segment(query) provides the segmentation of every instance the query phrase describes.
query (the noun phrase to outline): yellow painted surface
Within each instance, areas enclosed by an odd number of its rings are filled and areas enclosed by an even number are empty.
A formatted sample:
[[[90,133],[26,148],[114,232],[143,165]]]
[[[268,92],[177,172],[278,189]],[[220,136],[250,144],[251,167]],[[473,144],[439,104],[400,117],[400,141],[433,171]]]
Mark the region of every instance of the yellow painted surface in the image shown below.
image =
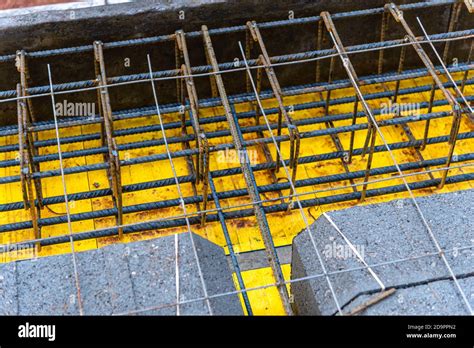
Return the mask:
[[[226,221],[235,251],[240,252],[262,249],[264,245],[254,217]],[[305,226],[299,210],[295,208],[292,212],[268,214],[268,220],[275,244],[279,246],[291,244],[293,238]],[[122,167],[122,184],[125,185],[174,177],[168,160],[163,161]],[[126,242],[163,236],[186,231],[185,227],[144,232],[125,235],[122,241],[115,237],[111,237],[75,242],[75,251],[94,249],[111,243]],[[68,194],[105,188],[109,186],[105,170],[65,176]],[[248,292],[255,314],[283,314],[282,306],[275,287]],[[175,185],[124,194],[124,206],[178,198],[178,192]],[[298,167],[297,179],[313,178],[345,172],[339,159],[302,165]],[[297,193],[311,192],[300,199],[307,199],[353,192],[348,181],[298,188]],[[301,140],[300,157],[337,151],[329,136]],[[70,202],[71,214],[113,208],[111,196]],[[148,211],[126,215],[125,223],[141,222],[183,214],[179,206],[155,211]],[[246,287],[256,287],[274,283],[270,268],[242,272]],[[220,224],[216,222],[192,227],[194,232],[226,248],[224,236]],[[114,217],[72,222],[73,233],[113,226],[116,222]],[[244,177],[240,174],[214,179],[217,192],[246,188]],[[0,204],[22,201],[20,183],[0,185]],[[325,211],[347,208],[356,205],[356,200],[303,210],[311,223]],[[63,195],[61,176],[42,179],[44,197]],[[380,128],[389,144],[409,140],[400,125]],[[140,157],[166,152],[164,145],[121,152],[120,159]],[[115,129],[136,127],[158,123],[157,117],[150,116],[115,122]],[[4,244],[33,239],[32,229],[0,234],[0,243]],[[0,213],[0,225],[29,220],[29,213],[26,209]],[[450,134],[451,117],[431,121],[430,137]],[[414,191],[417,196],[472,188],[473,181],[447,186],[440,190],[434,188]],[[65,168],[103,162],[102,155],[64,159]],[[99,132],[99,125],[89,125],[59,130],[62,137]],[[448,149],[445,143],[428,146],[422,153],[424,159],[439,158],[447,155]],[[161,138],[161,131],[116,138],[118,144]],[[222,154],[212,152],[209,169],[214,170],[238,167],[238,162],[222,162]],[[325,94],[310,94],[285,98],[286,105],[324,100]],[[420,159],[413,148],[393,151],[398,163],[414,162]],[[62,245],[44,247],[37,253],[39,257],[70,252],[71,246],[67,243]],[[62,152],[76,151],[100,146],[100,140],[62,145]],[[42,228],[42,237],[64,235],[68,233],[67,223]],[[295,120],[325,115],[322,107],[296,112],[292,115]],[[2,255],[1,262],[34,257],[32,250],[24,250]],[[387,152],[374,154],[373,168],[394,165]],[[399,102],[415,103],[429,100],[429,92],[400,96]],[[457,142],[455,154],[459,155],[474,152],[473,140],[462,140]],[[42,209],[41,217],[51,217],[65,214],[65,204],[50,205],[50,210]],[[365,205],[406,197],[406,192],[366,199]],[[249,197],[240,197],[220,201],[222,208],[251,203]],[[361,87],[365,94],[394,89],[393,83]],[[355,156],[349,167],[350,171],[365,170],[367,157]],[[189,175],[185,158],[174,158],[173,162],[178,175]],[[348,113],[353,111],[353,103],[330,106],[330,114]],[[269,171],[259,171],[254,173],[258,185],[272,184]],[[432,84],[428,77],[402,82],[401,88]],[[419,139],[423,137],[424,122],[409,123],[410,130]],[[402,180],[393,178],[387,181],[371,184],[368,189],[403,184]],[[224,114],[221,107],[201,109],[201,118]],[[228,129],[227,122],[202,125],[206,132]],[[332,91],[331,98],[339,98],[355,95],[352,88]],[[0,176],[19,175],[19,167],[0,168]],[[355,148],[362,148],[367,131],[358,131],[355,138]],[[59,161],[41,163],[41,171],[59,169]],[[325,128],[324,124],[299,127],[300,133]],[[257,157],[253,162],[264,162],[264,156],[261,147],[250,147],[249,150],[257,151]],[[0,137],[0,145],[17,143],[17,136]],[[473,124],[464,118],[459,132],[473,131]],[[193,196],[192,184],[180,184],[184,196]],[[209,139],[211,146],[232,141],[231,137]],[[407,178],[408,182],[430,179],[428,174],[418,174]],[[387,98],[368,101],[371,107],[376,108],[388,102]],[[339,134],[344,149],[349,147],[350,133]],[[473,172],[473,167],[450,170],[450,175]],[[55,137],[54,130],[39,133],[39,139],[50,139]],[[162,115],[165,123],[179,120],[179,114]],[[40,148],[40,154],[56,153],[56,146]],[[255,119],[239,120],[241,127],[255,125]],[[181,129],[166,130],[167,137],[180,136]],[[289,157],[289,142],[282,144],[281,150],[285,158]],[[16,153],[0,153],[0,160],[14,159]],[[236,104],[237,112],[249,110],[249,103]],[[290,265],[282,265],[286,280],[290,278]],[[275,100],[264,100],[264,107],[276,106]],[[182,144],[170,144],[171,151],[182,150]],[[351,124],[351,120],[334,122],[336,127]],[[187,205],[188,213],[197,212],[197,205]],[[472,95],[474,88],[466,85],[465,94]],[[277,198],[277,193],[269,193],[261,198]],[[282,168],[276,177],[284,179],[286,174]],[[257,134],[244,134],[245,139],[254,139]],[[447,106],[434,108],[433,112],[447,110]],[[270,122],[276,122],[277,114],[269,115]],[[393,116],[377,116],[378,121]],[[328,189],[332,191],[316,193],[312,191]],[[208,210],[215,208],[213,202],[209,202]],[[359,118],[357,123],[366,123],[365,118]],[[275,147],[269,144],[274,159]],[[434,178],[440,177],[441,172],[434,172]],[[373,180],[391,176],[370,177]],[[383,143],[378,136],[376,146]],[[192,134],[192,128],[188,126],[187,133]],[[460,79],[462,74],[457,74],[454,79]],[[282,195],[287,195],[290,191],[284,190]],[[441,99],[442,95],[437,93],[436,98]],[[264,136],[268,137],[270,132],[264,132]],[[426,113],[426,109],[420,109],[421,113]]]
[[[252,307],[253,315],[285,315],[284,309],[279,297],[278,291],[275,286],[271,286],[274,282],[271,269],[268,267],[252,270],[242,271],[242,277],[247,289],[256,289],[248,291],[248,297]],[[289,280],[290,276],[291,268],[289,264],[282,265],[282,270],[285,280]],[[247,314],[242,296],[239,295],[245,314]],[[237,279],[234,273],[234,283],[237,289],[239,289]],[[287,285],[289,291],[291,286]]]

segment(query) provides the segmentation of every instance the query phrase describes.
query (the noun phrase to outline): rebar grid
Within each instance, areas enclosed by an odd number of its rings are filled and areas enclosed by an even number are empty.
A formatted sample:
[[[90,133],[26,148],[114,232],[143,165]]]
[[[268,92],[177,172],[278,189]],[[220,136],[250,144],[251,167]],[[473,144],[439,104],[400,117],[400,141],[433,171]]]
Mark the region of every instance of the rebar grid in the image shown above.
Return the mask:
[[[396,7],[390,3],[384,8],[331,15],[327,13],[300,20],[263,23],[248,22],[246,26],[209,30],[204,25],[201,31],[186,33],[179,31],[173,35],[129,41],[129,45],[176,40],[176,70],[154,72],[148,56],[149,74],[108,78],[105,74],[104,48],[122,47],[125,42],[104,44],[97,42],[93,44],[97,80],[54,85],[48,68],[50,85],[46,94],[45,86],[33,87],[28,86],[28,68],[26,58],[90,51],[90,46],[29,53],[20,50],[16,56],[21,81],[13,98],[10,91],[0,92],[1,102],[18,101],[18,128],[5,127],[0,136],[18,132],[18,144],[0,147],[1,152],[20,151],[20,176],[0,178],[0,184],[21,182],[24,201],[0,205],[0,211],[29,209],[31,221],[0,226],[0,232],[34,228],[34,239],[1,246],[3,252],[22,245],[39,246],[70,242],[74,258],[74,241],[135,232],[144,230],[186,226],[191,238],[191,226],[219,221],[229,250],[240,288],[248,314],[253,313],[246,293],[257,289],[246,289],[226,224],[227,219],[256,216],[276,282],[261,287],[277,286],[287,315],[292,313],[290,301],[278,258],[265,214],[294,209],[296,202],[308,230],[309,225],[303,208],[348,200],[362,201],[367,197],[407,191],[412,199],[471,314],[472,310],[445,257],[415,200],[411,190],[473,180],[474,174],[447,176],[450,169],[471,167],[474,154],[461,154],[454,161],[468,163],[452,166],[456,140],[473,138],[474,132],[459,133],[462,114],[473,115],[469,102],[474,98],[463,94],[464,86],[474,83],[469,78],[471,51],[465,65],[448,69],[445,65],[451,39],[472,39],[474,30],[454,32],[461,5],[453,0],[436,3],[420,3]],[[259,28],[318,22],[318,42],[325,24],[335,48],[321,51],[321,44],[317,43],[317,51],[274,57],[268,55]],[[396,81],[395,91],[363,95],[359,86],[363,80],[357,77],[348,55],[376,50],[380,51],[377,71],[382,74],[384,49],[402,47],[398,72],[392,76],[367,79],[370,83]],[[381,43],[344,47],[331,19],[346,18],[357,15],[382,14]],[[414,36],[400,11],[440,5],[452,5],[454,10],[447,33],[418,38]],[[379,121],[374,118],[381,112],[368,107],[366,100],[390,97],[396,102],[398,95],[431,91],[427,115],[408,116]],[[88,120],[58,122],[54,109],[54,94],[97,90],[100,115]],[[244,30],[259,46],[262,54],[256,59],[250,59],[251,51],[240,46],[243,60],[237,68],[233,63],[218,63],[211,41],[211,35]],[[331,59],[328,83],[282,89],[273,68],[280,65],[316,62],[316,82],[320,80],[320,60]],[[113,113],[107,89],[116,86],[151,81],[155,107]],[[222,170],[209,170],[210,153],[232,148],[246,153],[246,146],[273,144],[276,150],[276,161],[265,146],[266,162],[253,165],[244,160],[239,167]],[[169,159],[174,178],[122,186],[120,167]],[[74,194],[67,194],[64,175],[95,170],[107,170],[110,188]],[[326,116],[305,120],[293,120],[282,97],[316,92],[327,92],[323,102],[294,105],[294,111],[322,107]],[[122,193],[175,185],[180,198],[122,207]],[[339,158],[344,168],[344,173],[320,178],[297,180],[296,173],[297,164],[305,164]],[[128,225],[123,222],[123,214],[181,205],[183,214]],[[333,153],[303,157],[299,156],[300,139],[315,138],[329,134],[337,150]],[[112,195],[113,208],[88,213],[70,214],[68,200],[90,199]],[[115,216],[117,226],[72,234],[71,222],[104,216]],[[221,77],[224,73],[241,71],[246,74],[247,94],[228,97]],[[185,37],[203,36],[208,66],[192,68]],[[51,95],[55,122],[36,122],[30,99],[46,95]],[[155,81],[176,79],[178,104],[159,106]],[[156,114],[160,121],[158,126],[114,130],[113,121]],[[243,174],[247,188],[231,191],[217,192],[212,178]],[[40,178],[62,176],[65,196],[43,197]],[[162,145],[166,146],[166,153],[124,160],[119,159],[119,151]],[[59,138],[59,128],[101,123],[101,133]],[[413,46],[425,65],[427,70],[403,73],[403,63],[408,45]],[[389,13],[407,29],[407,39],[384,42]],[[411,141],[391,144],[385,141],[380,127],[401,124]],[[446,43],[440,70],[432,63],[420,43],[432,44],[436,39]],[[428,137],[429,121],[454,116],[449,136]],[[161,129],[162,139],[117,145],[115,136],[153,132]],[[105,162],[86,166],[63,168],[63,159],[94,155],[103,154]],[[197,76],[209,76],[214,98],[199,101],[193,79]],[[426,161],[420,152],[429,144],[449,143],[448,156]],[[62,154],[60,144],[100,139],[102,147]],[[67,236],[41,238],[41,227],[68,222],[69,232]],[[404,148],[414,149],[421,159],[418,163],[398,163],[391,151]],[[400,81],[419,76],[431,75],[433,84],[412,89],[400,89]],[[42,219],[40,213],[43,206],[66,202],[66,215]],[[295,188],[349,179],[350,184],[329,189],[298,193]],[[393,158],[394,166],[372,169],[371,164],[375,153],[385,151]],[[333,82],[331,76],[336,58],[341,60],[348,74],[349,80]],[[330,104],[354,102],[354,113],[330,116]],[[299,201],[301,196],[337,190],[351,187],[352,193]],[[363,156],[369,154],[365,171],[351,172],[348,166],[354,156]],[[187,157],[189,176],[177,176],[172,158]],[[419,121],[427,122],[423,140],[414,138],[407,125]],[[269,185],[257,185],[253,171],[269,170],[274,182]],[[218,200],[250,195],[251,203],[221,207]],[[200,108],[222,106],[225,115],[207,118],[200,118]],[[331,91],[354,86],[355,98],[331,99]],[[230,130],[206,132],[202,125],[226,120]],[[400,179],[405,184],[375,189],[367,189],[370,183]],[[368,129],[364,148],[354,149],[354,133]],[[160,115],[181,110],[181,122],[164,123]],[[60,170],[40,171],[39,163],[56,160],[60,162]],[[237,113],[234,106],[238,102],[254,102],[254,111]],[[37,140],[37,131],[56,129],[56,139]],[[326,129],[300,133],[298,126],[325,123]],[[351,132],[350,148],[346,151],[337,135],[346,132]],[[184,197],[180,189],[181,183],[192,183],[194,197]],[[232,143],[211,146],[208,139],[232,136]],[[38,148],[49,146],[58,145],[58,154],[39,155]],[[406,176],[429,174],[430,180],[407,183]],[[280,149],[281,142],[290,142],[290,159],[283,159]],[[271,86],[271,91],[261,91],[262,68],[266,73]],[[264,109],[260,99],[275,99],[279,107]],[[342,313],[327,272],[321,263],[338,311]],[[255,118],[256,126],[241,127],[238,119]],[[181,137],[167,137],[166,129],[182,128]],[[289,182],[278,183],[276,177],[282,165]],[[434,106],[450,105],[453,112],[431,112]],[[333,121],[351,119],[353,125],[336,127]],[[278,192],[280,198],[260,199],[265,192]],[[450,72],[465,71],[462,81],[455,81]],[[167,144],[181,143],[184,150],[172,152]],[[371,180],[371,176],[398,172],[393,177]],[[0,167],[18,166],[18,161],[0,161]],[[436,87],[443,92],[445,100],[434,100]],[[365,268],[378,280],[373,268],[361,258]],[[209,311],[212,311],[201,273],[202,285]],[[278,114],[278,123],[271,123],[266,116]],[[196,204],[196,212],[187,212],[186,204]],[[181,303],[177,276],[177,302],[177,314]],[[375,146],[376,133],[382,138],[384,145]],[[244,140],[243,134],[257,134],[256,138]],[[441,179],[434,179],[432,172],[443,172]],[[449,82],[443,83],[437,74],[448,76]],[[253,79],[252,70],[257,70],[257,84]],[[216,208],[208,208],[207,201],[213,201]],[[0,61],[10,61],[11,56],[2,56]],[[185,133],[188,126],[192,126],[193,134]],[[420,172],[406,173],[402,171],[425,169]],[[365,118],[367,123],[357,123],[357,118]],[[265,119],[265,125],[259,125],[260,116]],[[282,127],[288,128],[288,135],[282,134]],[[196,148],[190,147],[190,141],[196,141]],[[272,135],[265,139],[263,131]],[[448,89],[455,89],[455,98]],[[253,209],[234,210],[248,206]],[[202,187],[200,195],[197,188],[200,183]],[[289,195],[281,194],[288,188]],[[359,103],[364,112],[358,112]],[[350,247],[350,240],[343,238]],[[331,223],[330,216],[323,214]],[[383,283],[378,281],[384,291]]]

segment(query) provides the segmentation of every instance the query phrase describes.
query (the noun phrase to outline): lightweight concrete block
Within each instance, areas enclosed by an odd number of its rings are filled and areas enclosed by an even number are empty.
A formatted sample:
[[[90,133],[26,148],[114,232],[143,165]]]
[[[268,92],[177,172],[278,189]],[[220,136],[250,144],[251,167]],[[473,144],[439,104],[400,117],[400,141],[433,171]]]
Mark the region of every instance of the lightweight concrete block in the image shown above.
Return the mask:
[[[5,264],[0,264],[0,315],[16,315],[18,308],[18,301],[16,281],[16,263],[9,263]]]
[[[231,292],[236,289],[228,284],[233,284],[232,273],[228,271],[228,263],[226,258],[222,257],[223,251],[220,247],[207,241],[199,236],[193,235],[197,253],[199,258],[199,262],[202,272],[208,296],[214,296]],[[229,313],[236,314],[242,314],[242,309],[238,297],[234,294],[222,296],[213,297],[209,300],[213,315],[225,315]],[[193,283],[194,288],[186,286],[184,296],[189,299],[194,298],[203,297],[204,293],[201,285],[201,281],[196,279]],[[194,256],[189,253],[183,253],[186,257],[187,267],[191,267],[194,271],[189,274],[197,274],[197,264],[195,261]],[[208,310],[207,301],[201,301],[196,303]],[[188,233],[181,235],[183,239],[189,239],[186,243],[190,243],[190,237]],[[188,305],[184,305],[183,314],[188,314]],[[184,262],[184,257],[180,260]],[[189,314],[194,314],[190,311]]]
[[[234,315],[243,315],[239,299],[236,294],[213,298],[208,301],[203,300],[204,295],[202,277],[209,296],[235,291],[231,272],[222,248],[196,235],[183,234],[126,244],[113,244],[100,249],[75,253],[83,311],[84,315],[136,314],[143,315]],[[0,265],[0,314],[13,315],[79,315],[79,310],[72,255],[68,254],[4,264]],[[179,301],[187,302],[177,308],[176,303],[179,296]]]
[[[422,255],[436,253],[436,247],[411,200],[399,200],[386,203],[355,207],[327,214],[369,265],[382,264],[372,269],[386,287],[405,288],[415,285],[446,279],[449,283],[450,275],[440,256],[436,254],[419,258],[413,257]],[[341,235],[323,215],[311,227],[311,233],[304,231],[294,238],[292,252],[292,279],[314,276],[309,280],[293,283],[291,287],[298,313],[304,315],[334,315],[338,310],[315,250],[315,246],[322,259],[340,307],[345,306],[364,294],[377,293],[380,289],[380,285],[366,268],[347,272],[345,270],[364,266]],[[417,198],[418,203],[432,231],[442,248],[447,249],[446,256],[456,276],[463,277],[473,272],[472,249],[455,250],[454,248],[472,244],[474,225],[472,202],[474,198],[474,190]],[[453,313],[466,314],[466,308],[462,306],[450,306]],[[412,310],[427,314],[439,314],[436,310],[426,313],[424,307]],[[408,259],[412,259],[403,262],[389,263],[394,260]],[[461,301],[459,294],[455,301]],[[464,308],[460,312],[456,308]]]
[[[180,286],[179,295],[180,301],[199,300],[193,302],[187,303],[180,306],[179,311],[183,314],[192,314],[202,312],[208,314],[209,312],[207,302],[199,299],[204,297],[203,287],[199,275],[195,256],[194,252],[186,253],[187,246],[192,244],[188,234],[186,235],[183,234],[179,240],[179,253],[180,271],[179,276]],[[201,263],[201,258],[204,258],[202,245],[199,247],[198,256]],[[201,240],[193,236],[196,247],[196,250]],[[186,269],[192,270],[192,272],[183,272],[181,271]],[[203,270],[203,274],[208,272]],[[188,284],[185,286],[182,284]]]
[[[105,248],[101,249],[103,254],[103,274],[108,283],[108,293],[110,296],[110,313],[116,313],[130,311],[137,308],[135,299],[135,295],[128,265],[128,259],[129,253],[126,245],[118,244]]]
[[[70,255],[61,255],[57,256],[17,262],[16,285],[18,289],[18,314],[23,315],[78,315],[79,311],[72,259]]]
[[[397,290],[395,294],[376,304],[368,307],[363,313],[365,315],[445,315],[462,314],[466,313],[466,307],[463,301],[459,301],[459,294],[457,289],[452,280],[443,280],[441,281],[434,281],[426,284],[414,285],[407,288],[401,288]],[[468,294],[470,305],[474,307],[474,276],[458,280],[464,291]],[[371,295],[361,295],[345,307],[345,311],[349,312],[358,306],[367,302],[371,297]]]

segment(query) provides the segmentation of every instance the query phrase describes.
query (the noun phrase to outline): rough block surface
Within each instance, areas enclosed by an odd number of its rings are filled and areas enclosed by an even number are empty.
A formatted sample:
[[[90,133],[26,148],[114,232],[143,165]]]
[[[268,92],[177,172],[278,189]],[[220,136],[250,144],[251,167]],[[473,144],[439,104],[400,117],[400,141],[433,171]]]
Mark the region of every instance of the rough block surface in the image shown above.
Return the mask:
[[[237,294],[209,298],[209,304],[205,301],[202,281],[199,274],[198,263],[202,273],[208,296],[235,291],[232,276],[223,250],[218,246],[194,234],[192,236],[196,250],[195,254],[190,234],[189,233],[126,244],[113,244],[100,249],[76,253],[76,259],[83,311],[85,315],[99,315],[122,314],[130,312],[142,315],[232,315],[243,315],[242,310]],[[79,307],[72,255],[68,254],[4,264],[0,264],[0,315],[79,315]],[[181,303],[178,310],[176,304],[178,295]]]
[[[369,265],[379,265],[371,268],[387,288],[396,287],[396,293],[363,313],[370,314],[468,314],[466,306],[435,246],[429,233],[412,201],[408,199],[379,204],[353,207],[348,209],[327,213],[352,245]],[[348,312],[354,307],[366,301],[382,288],[365,267],[340,233],[330,223],[323,215],[311,226],[311,235],[305,230],[294,238],[292,252],[292,279],[314,276],[308,280],[292,283],[291,289],[296,311],[303,315],[333,315],[338,311],[328,283],[329,278],[338,302],[343,311]],[[474,273],[473,248],[463,248],[474,243],[474,209],[472,205],[474,198],[474,190],[468,190],[416,199],[441,248],[446,251],[446,257],[472,306],[474,306],[474,294],[472,283]],[[315,246],[318,251],[329,274],[327,279],[316,253]],[[347,271],[354,268],[360,269]]]

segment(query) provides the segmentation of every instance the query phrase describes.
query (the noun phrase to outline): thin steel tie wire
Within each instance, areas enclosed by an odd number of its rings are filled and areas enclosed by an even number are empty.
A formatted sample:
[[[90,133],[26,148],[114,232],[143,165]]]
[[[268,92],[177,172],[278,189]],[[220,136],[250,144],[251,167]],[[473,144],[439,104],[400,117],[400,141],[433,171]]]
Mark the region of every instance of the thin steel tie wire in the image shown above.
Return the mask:
[[[174,234],[175,254],[175,278],[176,298],[177,304],[176,309],[176,313],[179,317],[180,313],[180,308],[179,304],[180,298],[180,285],[179,258],[179,241],[178,234]]]
[[[81,316],[84,315],[82,302],[81,295],[81,291],[76,257],[74,243],[72,235],[73,233],[72,229],[72,225],[69,206],[69,202],[67,196],[67,190],[64,171],[62,156],[60,139],[59,135],[59,131],[56,112],[54,93],[52,85],[52,76],[51,71],[49,63],[47,66],[50,89],[51,103],[53,111],[54,120],[55,124],[55,132],[56,136],[59,159],[63,191],[65,199],[65,203],[66,209],[69,237],[71,248],[75,282],[77,293],[79,312]]]
[[[433,44],[432,40],[430,38],[421,22],[421,20],[417,16],[417,20],[422,30],[424,35],[426,38],[426,42],[428,42],[431,47],[444,70],[445,72],[459,96],[461,96],[461,97],[468,108],[471,114],[473,113],[473,109],[471,108],[470,104],[466,99],[464,95],[457,85],[451,74],[448,70],[445,64],[439,55],[438,51],[436,49]]]
[[[187,210],[184,201],[179,181],[176,172],[174,164],[170,153],[169,146],[167,141],[166,134],[163,124],[160,110],[156,90],[155,84],[151,79],[151,84],[157,113],[164,142],[168,157],[175,181],[175,182],[180,199],[181,206],[184,214],[187,215]],[[204,279],[201,268],[200,263],[195,244],[194,240],[193,235],[188,217],[186,216],[185,218],[189,235],[190,238],[198,272],[199,275],[204,296],[210,315],[214,314],[213,313],[208,296],[207,288]],[[147,53],[147,59],[149,71],[151,77],[153,76],[153,72],[150,57]]]
[[[324,214],[322,214],[336,231],[341,235],[347,244],[348,244],[352,251],[361,261],[367,268],[368,271],[380,286],[381,287],[381,291],[384,291],[386,288],[384,284],[381,280],[377,275],[367,263],[357,249],[353,244],[345,235],[340,229],[330,216],[325,212],[322,213]]]

